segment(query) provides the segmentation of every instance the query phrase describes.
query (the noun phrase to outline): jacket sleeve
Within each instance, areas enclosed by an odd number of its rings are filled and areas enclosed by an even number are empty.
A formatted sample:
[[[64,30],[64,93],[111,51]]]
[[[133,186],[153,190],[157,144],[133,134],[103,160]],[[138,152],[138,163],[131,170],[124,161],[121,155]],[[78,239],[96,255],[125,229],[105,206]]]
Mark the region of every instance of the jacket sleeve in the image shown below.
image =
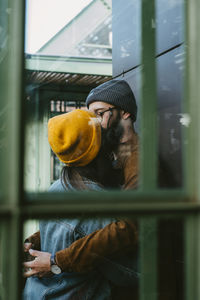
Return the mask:
[[[27,240],[23,241],[26,243],[26,242],[31,243],[33,244],[32,248],[36,250],[40,250],[41,249],[40,242],[40,231],[38,231],[36,232],[32,235],[25,239]]]
[[[127,252],[135,249],[137,244],[138,238],[137,227],[135,223],[131,221],[125,220],[119,220],[121,221],[114,222],[101,229],[94,232],[72,243],[69,247],[57,252],[56,253],[56,261],[58,265],[63,271],[74,272],[85,272],[89,271],[104,260],[104,258],[111,258],[123,253],[124,254]]]

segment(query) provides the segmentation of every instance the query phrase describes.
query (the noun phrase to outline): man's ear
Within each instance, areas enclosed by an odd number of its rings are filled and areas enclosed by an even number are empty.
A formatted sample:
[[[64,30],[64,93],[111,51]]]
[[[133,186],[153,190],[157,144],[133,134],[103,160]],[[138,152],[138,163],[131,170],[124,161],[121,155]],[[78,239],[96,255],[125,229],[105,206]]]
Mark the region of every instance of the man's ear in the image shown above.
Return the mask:
[[[122,117],[124,120],[128,119],[131,115],[131,114],[122,110]]]

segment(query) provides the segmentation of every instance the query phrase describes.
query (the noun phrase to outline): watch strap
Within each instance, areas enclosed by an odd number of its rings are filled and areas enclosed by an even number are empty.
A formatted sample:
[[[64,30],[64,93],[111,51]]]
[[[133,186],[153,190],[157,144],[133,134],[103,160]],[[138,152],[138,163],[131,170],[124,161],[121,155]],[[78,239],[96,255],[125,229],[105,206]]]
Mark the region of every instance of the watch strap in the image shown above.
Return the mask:
[[[50,258],[50,264],[52,265],[56,265],[57,264],[55,258],[55,254],[52,254]]]
[[[63,271],[61,269],[57,264],[55,259],[55,255],[53,253],[50,258],[51,272],[54,274],[59,274]]]

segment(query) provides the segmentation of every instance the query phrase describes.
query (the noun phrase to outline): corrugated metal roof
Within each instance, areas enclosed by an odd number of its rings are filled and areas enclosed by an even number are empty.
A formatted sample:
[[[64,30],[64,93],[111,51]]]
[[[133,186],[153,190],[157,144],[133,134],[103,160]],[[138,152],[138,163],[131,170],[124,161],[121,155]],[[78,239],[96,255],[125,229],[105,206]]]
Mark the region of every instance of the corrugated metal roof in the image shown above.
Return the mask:
[[[112,59],[97,59],[74,57],[51,56],[41,55],[26,55],[25,65],[26,73],[26,77],[27,83],[41,84],[45,84],[52,83],[57,85],[61,85],[65,86],[69,85],[90,86],[95,86],[100,84],[108,80],[112,77]]]

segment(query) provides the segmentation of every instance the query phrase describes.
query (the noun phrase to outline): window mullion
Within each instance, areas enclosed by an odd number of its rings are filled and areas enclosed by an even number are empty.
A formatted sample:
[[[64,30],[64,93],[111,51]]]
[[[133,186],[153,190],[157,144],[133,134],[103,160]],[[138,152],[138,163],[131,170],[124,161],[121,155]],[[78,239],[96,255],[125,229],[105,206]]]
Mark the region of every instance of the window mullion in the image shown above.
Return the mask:
[[[196,215],[191,215],[186,217],[188,218],[185,220],[185,270],[186,294],[185,298],[186,300],[195,299],[200,299],[200,290],[199,286],[200,272],[199,273],[200,267],[200,242],[199,238],[200,228],[200,216],[195,214]]]
[[[156,43],[155,42],[155,29],[156,25],[155,14],[155,1],[142,0],[142,48],[142,86],[141,109],[140,138],[140,183],[139,187],[142,192],[156,190],[157,184],[157,159],[158,155],[157,146],[157,104],[156,81],[155,50]],[[141,278],[140,283],[140,299],[142,300],[146,299],[153,300],[157,300],[157,233],[156,235],[157,227],[157,222],[154,218],[147,219],[142,218],[139,223],[140,241],[139,249]],[[149,229],[151,228],[150,237],[149,236]]]
[[[157,299],[157,293],[158,295],[157,286],[157,219],[152,217],[146,218],[140,218],[140,240],[139,238],[140,245],[140,265],[141,269],[140,292],[140,300],[146,300],[144,299],[153,300]]]
[[[185,11],[186,27],[185,25],[186,33],[185,31],[186,37],[186,80],[185,78],[186,86],[186,91],[185,102],[186,108],[189,113],[190,125],[187,130],[188,138],[186,145],[186,153],[184,158],[186,163],[185,178],[186,187],[192,201],[199,205],[200,201],[200,186],[199,182],[200,174],[200,161],[199,157],[200,149],[199,135],[200,129],[200,86],[199,82],[200,72],[200,40],[199,36],[200,28],[200,21],[199,16],[200,4],[199,0],[186,0]],[[195,299],[200,299],[200,288],[199,284],[200,276],[200,242],[199,238],[200,228],[200,215],[198,210],[198,213],[189,215],[185,222],[185,264],[186,300]]]
[[[12,217],[10,220],[8,229],[7,227],[6,230],[6,237],[8,241],[7,244],[9,244],[9,250],[8,248],[6,254],[7,258],[8,259],[4,262],[6,265],[6,261],[7,261],[7,271],[9,275],[9,285],[8,283],[9,288],[8,295],[10,296],[5,299],[20,300],[21,300],[22,294],[21,296],[22,290],[22,235],[23,229],[22,224],[22,220],[19,212],[16,212]]]
[[[199,82],[200,72],[200,40],[199,36],[200,26],[200,22],[198,12],[200,8],[200,2],[197,0],[187,0],[185,8],[186,28],[186,73],[186,93],[185,102],[186,108],[189,112],[190,124],[188,131],[188,143],[186,143],[188,153],[184,156],[187,163],[185,172],[187,188],[189,191],[191,197],[196,199],[196,201],[200,202],[200,186],[199,182],[200,170],[200,161],[199,157],[200,147],[200,141],[199,137],[200,127],[200,86]]]
[[[0,70],[0,76],[5,78],[2,88],[2,92],[5,97],[3,102],[5,105],[2,111],[5,111],[4,124],[6,135],[4,146],[4,153],[1,148],[1,160],[5,161],[4,167],[6,171],[6,183],[3,187],[3,195],[6,205],[5,210],[9,215],[6,220],[6,230],[4,227],[4,238],[8,239],[9,248],[5,249],[3,265],[3,269],[7,271],[8,290],[6,292],[6,299],[11,300],[17,300],[21,299],[21,289],[20,289],[22,278],[21,274],[22,268],[21,261],[22,249],[22,224],[21,211],[22,193],[23,163],[22,159],[23,155],[22,150],[22,122],[22,104],[23,100],[22,91],[23,66],[24,46],[24,0],[13,0],[11,1],[7,1],[7,8],[5,12],[7,16],[7,21],[5,25],[6,35],[7,40],[4,49],[6,53],[3,59],[0,63],[4,66],[4,70]]]
[[[151,190],[156,188],[157,178],[157,158],[158,154],[157,145],[157,103],[156,80],[155,50],[155,28],[156,24],[155,17],[155,7],[154,1],[143,0],[142,3],[142,72],[142,84],[140,112],[141,116],[140,129],[140,187],[142,191],[147,190]]]

